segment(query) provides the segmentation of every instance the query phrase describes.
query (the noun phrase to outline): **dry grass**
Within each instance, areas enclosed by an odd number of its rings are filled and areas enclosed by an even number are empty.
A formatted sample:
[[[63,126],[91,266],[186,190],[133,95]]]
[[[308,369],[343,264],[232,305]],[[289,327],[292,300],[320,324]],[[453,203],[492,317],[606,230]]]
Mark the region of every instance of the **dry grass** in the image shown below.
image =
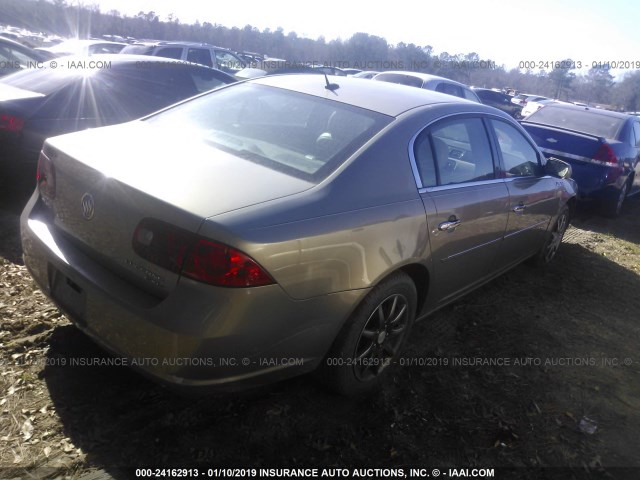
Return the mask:
[[[521,266],[416,326],[405,356],[411,358],[521,358],[600,357],[633,358],[633,365],[610,368],[599,365],[591,368],[546,366],[490,367],[417,366],[398,368],[377,396],[363,400],[343,400],[321,390],[308,378],[295,379],[262,391],[243,395],[184,399],[122,368],[73,368],[55,363],[66,356],[106,356],[71,325],[36,287],[20,261],[16,214],[0,213],[0,477],[21,477],[27,472],[38,477],[76,476],[95,468],[111,469],[117,466],[182,466],[193,464],[248,466],[386,466],[411,465],[460,468],[469,467],[571,466],[579,471],[625,466],[640,467],[636,438],[640,427],[640,359],[637,352],[640,270],[640,201],[633,201],[617,222],[587,215],[577,219],[555,264],[543,271]],[[595,434],[586,434],[580,426],[584,416],[593,419],[598,427]]]

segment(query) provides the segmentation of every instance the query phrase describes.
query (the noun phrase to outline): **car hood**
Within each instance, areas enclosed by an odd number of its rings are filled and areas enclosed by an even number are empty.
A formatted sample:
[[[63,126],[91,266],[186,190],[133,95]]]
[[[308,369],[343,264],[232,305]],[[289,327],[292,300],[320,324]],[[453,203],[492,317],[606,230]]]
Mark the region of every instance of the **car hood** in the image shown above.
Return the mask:
[[[48,140],[49,144],[69,157],[101,173],[106,178],[111,179],[203,218],[214,216],[233,210],[301,192],[312,187],[314,183],[293,177],[223,151],[205,143],[194,135],[176,128],[170,131],[138,120],[118,125],[88,130],[54,137]]]

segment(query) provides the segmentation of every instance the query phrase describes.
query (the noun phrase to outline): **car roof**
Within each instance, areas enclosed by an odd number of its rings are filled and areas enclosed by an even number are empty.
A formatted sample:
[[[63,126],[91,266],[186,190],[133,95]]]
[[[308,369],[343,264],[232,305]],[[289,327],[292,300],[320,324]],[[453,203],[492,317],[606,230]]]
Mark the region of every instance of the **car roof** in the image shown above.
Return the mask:
[[[122,42],[117,42],[101,39],[67,39],[51,47],[46,48],[52,48],[61,45],[92,45],[96,44],[115,45],[128,45]]]
[[[220,47],[210,44],[202,42],[176,41],[163,41],[160,40],[156,41],[141,41],[128,44],[128,46],[147,46],[151,47],[156,46],[171,46],[194,47],[200,47],[215,48],[220,50],[229,51],[233,51],[227,48]]]
[[[324,76],[311,74],[297,74],[295,75],[277,75],[261,77],[249,80],[253,83],[286,89],[333,100],[396,117],[409,110],[426,105],[445,104],[463,104],[469,108],[473,107],[474,111],[495,113],[495,109],[474,102],[450,95],[428,90],[387,82],[364,82],[358,78],[327,75],[329,83],[336,84],[340,87],[332,91],[326,88],[326,81]]]

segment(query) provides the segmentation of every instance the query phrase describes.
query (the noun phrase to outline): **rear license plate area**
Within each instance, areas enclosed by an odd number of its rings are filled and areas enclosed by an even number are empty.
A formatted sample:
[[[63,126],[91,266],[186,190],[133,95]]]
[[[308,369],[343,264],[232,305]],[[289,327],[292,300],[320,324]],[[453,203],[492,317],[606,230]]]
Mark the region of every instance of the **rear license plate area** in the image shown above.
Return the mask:
[[[73,317],[73,320],[85,325],[86,302],[86,292],[79,285],[53,266],[49,265],[49,277],[51,296],[59,305],[63,310]]]

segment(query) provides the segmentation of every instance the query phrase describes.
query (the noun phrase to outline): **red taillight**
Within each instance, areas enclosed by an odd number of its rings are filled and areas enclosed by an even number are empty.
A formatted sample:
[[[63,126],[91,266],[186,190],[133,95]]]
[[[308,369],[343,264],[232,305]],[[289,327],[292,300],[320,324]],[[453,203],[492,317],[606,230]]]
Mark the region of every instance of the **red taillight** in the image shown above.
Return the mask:
[[[12,115],[4,114],[0,114],[0,131],[19,132],[23,130],[24,124],[24,119]]]
[[[249,256],[233,248],[195,235],[187,231],[158,220],[145,219],[140,222],[134,234],[133,243],[133,250],[143,258],[157,265],[195,280],[213,285],[227,287],[250,287],[261,286],[275,283],[273,279]]]
[[[600,147],[594,156],[593,159],[598,162],[602,162],[608,166],[618,166],[618,160],[611,146],[604,142]]]
[[[214,285],[232,287],[244,287],[268,285],[274,283],[273,279],[254,261],[247,255],[231,247],[204,239],[199,239],[184,263],[182,274],[193,279]]]
[[[55,168],[51,160],[41,151],[38,161],[37,170],[37,184],[38,190],[45,203],[48,203],[55,198],[56,184]]]

